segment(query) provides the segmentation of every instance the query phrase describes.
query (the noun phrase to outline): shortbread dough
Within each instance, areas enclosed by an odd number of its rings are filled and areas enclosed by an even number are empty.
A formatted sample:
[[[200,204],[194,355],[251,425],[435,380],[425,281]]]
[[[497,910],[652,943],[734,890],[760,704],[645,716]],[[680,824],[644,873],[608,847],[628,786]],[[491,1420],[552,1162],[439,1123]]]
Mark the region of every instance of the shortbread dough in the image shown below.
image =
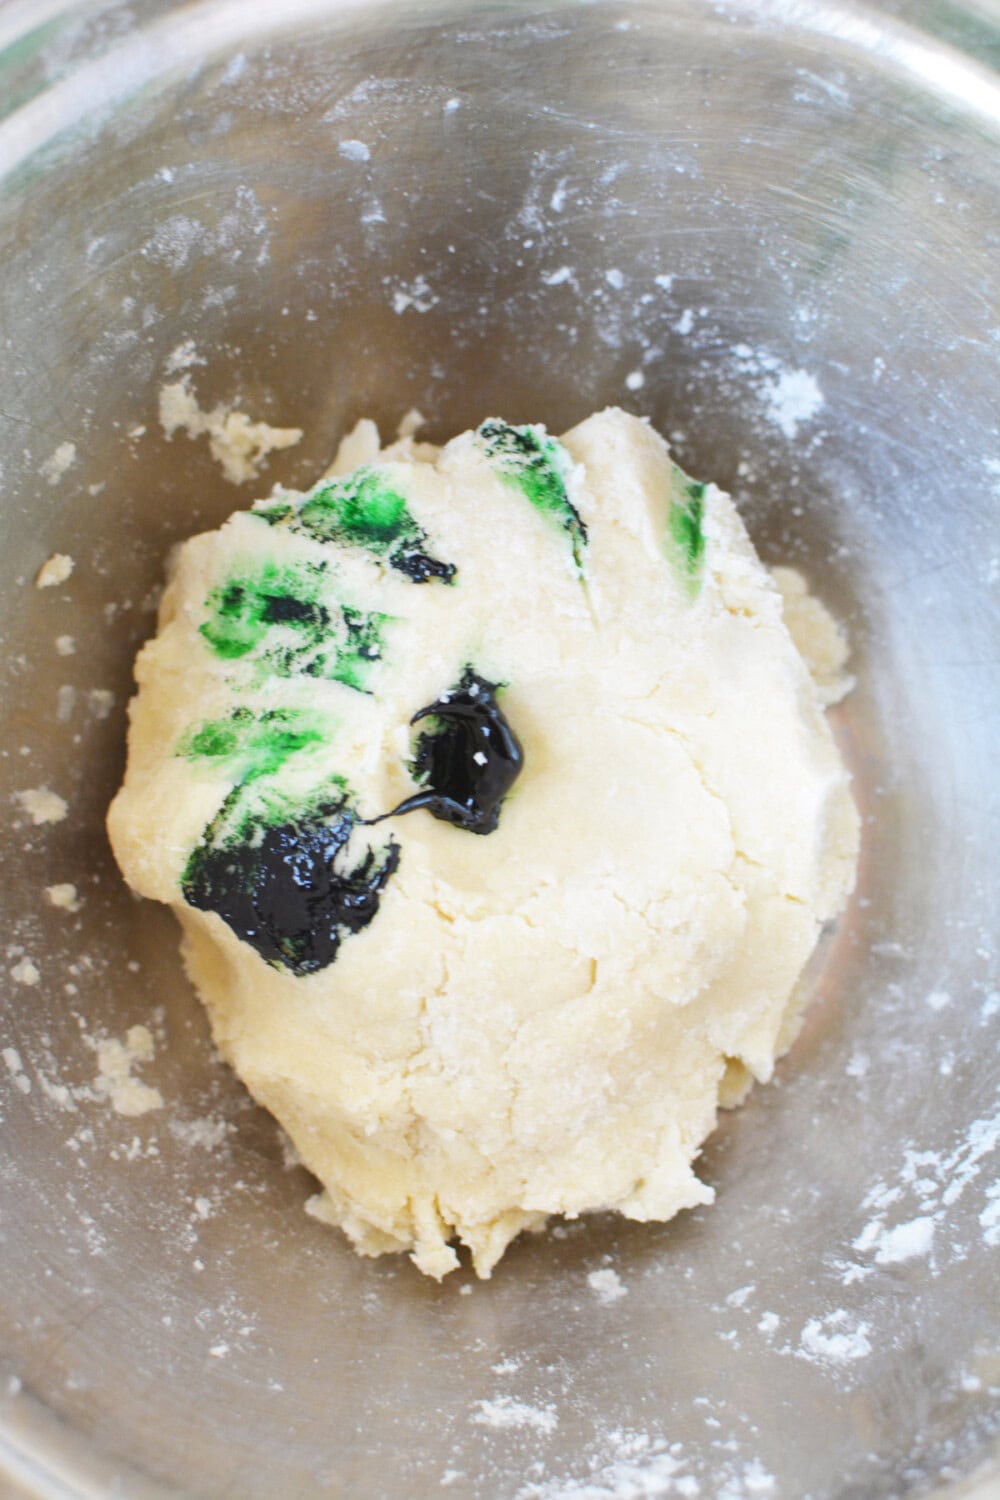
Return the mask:
[[[456,1241],[487,1277],[511,1239],[554,1215],[612,1208],[636,1220],[662,1220],[714,1196],[691,1166],[718,1112],[768,1076],[799,1027],[798,979],[824,925],[840,911],[853,884],[859,824],[816,687],[782,619],[782,601],[726,494],[686,478],[648,423],[611,408],[555,440],[541,428],[490,420],[436,449],[409,436],[382,450],[373,423],[359,423],[327,476],[308,494],[280,492],[177,549],[156,635],[138,655],[126,778],[108,817],[116,857],[134,890],[173,906],[182,922],[184,956],[223,1055],[287,1131],[323,1189],[311,1208],[369,1255],[408,1250],[420,1270],[439,1278],[457,1266]]]

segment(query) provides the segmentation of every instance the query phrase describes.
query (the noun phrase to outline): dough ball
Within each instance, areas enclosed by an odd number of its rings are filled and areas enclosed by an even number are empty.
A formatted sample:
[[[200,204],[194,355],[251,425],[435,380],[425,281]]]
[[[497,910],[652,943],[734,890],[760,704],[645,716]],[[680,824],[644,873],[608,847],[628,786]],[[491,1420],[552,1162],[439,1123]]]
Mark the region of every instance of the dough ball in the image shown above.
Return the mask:
[[[109,828],[120,867],[136,891],[174,906],[183,926],[185,964],[208,1009],[217,1044],[255,1097],[276,1115],[323,1188],[311,1211],[345,1230],[359,1252],[409,1251],[420,1270],[438,1278],[457,1266],[456,1239],[486,1277],[514,1235],[555,1215],[614,1209],[636,1220],[660,1220],[713,1197],[691,1166],[722,1105],[767,1077],[797,1030],[796,982],[824,924],[838,913],[853,883],[859,824],[815,685],[782,619],[782,602],[727,495],[686,477],[648,424],[612,408],[556,438],[494,419],[438,448],[406,438],[381,451],[373,424],[359,423],[330,474],[307,494],[281,492],[177,550],[156,636],[138,655],[126,780],[110,811]]]

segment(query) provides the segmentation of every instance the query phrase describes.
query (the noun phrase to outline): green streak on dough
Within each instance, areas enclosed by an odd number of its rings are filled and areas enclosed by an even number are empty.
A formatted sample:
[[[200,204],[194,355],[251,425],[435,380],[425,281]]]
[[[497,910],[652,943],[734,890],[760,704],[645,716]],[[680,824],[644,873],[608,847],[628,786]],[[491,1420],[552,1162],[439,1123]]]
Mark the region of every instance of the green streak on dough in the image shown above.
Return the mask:
[[[426,552],[427,535],[413,518],[404,496],[394,486],[394,474],[386,466],[363,466],[340,479],[317,486],[298,507],[283,499],[255,508],[251,513],[273,525],[287,524],[294,531],[303,532],[319,542],[344,546],[358,546],[407,575],[413,582],[422,583],[436,577],[450,583],[456,571],[454,566],[435,559]]]
[[[486,454],[505,482],[517,488],[539,512],[555,522],[570,534],[575,569],[582,575],[584,551],[587,541],[587,528],[569,497],[565,482],[573,463],[565,448],[541,429],[531,425],[514,427],[498,419],[489,419],[478,428],[477,435],[485,446]]]
[[[314,491],[298,513],[299,523],[318,540],[360,545],[378,556],[386,555],[394,544],[417,545],[421,539],[419,529],[411,516],[403,496],[389,486],[378,469],[362,468],[346,478]]]
[[[304,569],[265,563],[254,571],[235,576],[209,593],[206,604],[210,612],[208,620],[200,626],[200,632],[218,656],[228,660],[241,658],[257,648],[274,625],[286,625],[310,637],[313,643],[318,644],[329,621],[328,613],[319,600],[318,578]]]
[[[701,586],[706,543],[703,527],[706,485],[689,479],[678,466],[673,464],[671,478],[671,498],[668,518],[669,548],[675,566],[680,573],[691,596],[695,597]]]
[[[205,603],[210,615],[199,630],[213,651],[224,660],[237,660],[257,652],[268,671],[279,677],[306,675],[338,681],[359,691],[369,691],[372,671],[383,654],[383,629],[389,617],[377,611],[363,611],[348,605],[322,602],[324,569],[302,565],[280,566],[269,562],[239,572],[209,593]]]
[[[289,708],[257,711],[240,706],[227,717],[208,721],[182,737],[175,752],[190,761],[207,760],[226,767],[240,786],[277,775],[293,755],[329,740],[333,725],[327,717],[308,710]]]

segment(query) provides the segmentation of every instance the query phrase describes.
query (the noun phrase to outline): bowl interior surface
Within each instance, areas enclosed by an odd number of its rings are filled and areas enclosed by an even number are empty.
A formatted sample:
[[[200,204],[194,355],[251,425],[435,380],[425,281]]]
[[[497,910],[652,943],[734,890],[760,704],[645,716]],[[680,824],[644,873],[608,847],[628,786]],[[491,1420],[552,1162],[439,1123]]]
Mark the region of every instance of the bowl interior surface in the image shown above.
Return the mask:
[[[610,3],[398,6],[295,0],[278,8],[202,3],[39,7],[28,35],[0,35],[2,315],[2,854],[5,868],[0,1180],[3,1474],[42,1494],[333,1495],[769,1495],[831,1500],[922,1493],[981,1459],[995,1431],[1000,1360],[996,897],[1000,443],[998,439],[1000,87],[960,52],[845,3],[811,6]],[[722,1121],[700,1164],[718,1202],[660,1227],[595,1216],[516,1243],[489,1285],[460,1272],[438,1288],[399,1259],[365,1262],[301,1210],[312,1185],[209,1046],[206,1023],[181,970],[173,918],[123,888],[102,821],[122,772],[132,656],[150,630],[168,548],[280,482],[308,487],[351,422],[373,415],[387,434],[414,404],[440,440],[494,413],[560,430],[609,402],[649,415],[688,470],[732,490],[766,559],[799,565],[850,630],[858,688],[834,716],[866,828],[858,893],[811,969],[809,1019],[775,1081]],[[203,445],[160,431],[156,393],[185,367],[204,408],[220,400],[306,435],[252,487],[228,486]],[[140,1076],[163,1093],[164,1108],[126,1119],[95,1091],[95,1042],[143,1022],[157,1051]],[[67,800],[65,821],[33,825],[16,793],[45,786]],[[67,582],[37,591],[37,569],[53,551],[75,559]],[[75,883],[81,910],[52,907],[45,887]],[[623,1294],[598,1298],[587,1276],[611,1266]]]

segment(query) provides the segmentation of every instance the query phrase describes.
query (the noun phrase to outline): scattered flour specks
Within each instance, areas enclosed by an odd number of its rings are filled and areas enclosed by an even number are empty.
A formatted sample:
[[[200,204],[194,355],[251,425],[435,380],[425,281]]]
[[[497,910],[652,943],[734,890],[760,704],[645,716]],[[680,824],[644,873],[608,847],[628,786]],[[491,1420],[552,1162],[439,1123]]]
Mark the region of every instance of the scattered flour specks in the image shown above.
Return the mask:
[[[555,1408],[549,1405],[539,1406],[526,1403],[509,1396],[503,1395],[490,1400],[481,1400],[474,1403],[471,1421],[495,1429],[530,1429],[547,1434],[553,1432],[558,1424],[558,1416]]]
[[[39,589],[57,586],[67,581],[73,571],[74,565],[74,559],[67,554],[55,553],[43,563],[35,579],[35,586]]]
[[[18,983],[27,987],[36,987],[40,981],[40,972],[34,963],[24,956],[10,970],[11,977]]]
[[[626,1296],[628,1291],[617,1272],[611,1266],[591,1271],[586,1278],[591,1289],[597,1296],[602,1305],[608,1305]]]
[[[206,360],[198,354],[194,341],[189,338],[179,343],[167,357],[164,363],[164,369],[167,374],[174,374],[186,370],[195,365],[206,365]]]
[[[813,1318],[807,1321],[801,1332],[799,1349],[795,1351],[804,1357],[826,1364],[840,1365],[864,1358],[873,1351],[868,1336],[871,1327],[867,1322],[855,1320],[842,1308],[821,1318]]]
[[[59,444],[53,452],[40,466],[39,471],[50,485],[56,485],[76,460],[77,454],[75,444],[71,442],[66,441]]]
[[[543,285],[553,287],[568,283],[575,283],[573,268],[568,265],[563,265],[553,270],[541,273],[541,280]]]
[[[992,1248],[1000,1246],[1000,1178],[989,1186],[986,1193],[987,1203],[983,1211],[979,1216],[979,1222],[983,1232],[983,1240],[986,1245]]]
[[[234,1128],[232,1124],[224,1119],[206,1116],[191,1120],[171,1119],[167,1123],[171,1135],[187,1148],[197,1147],[210,1152],[217,1151]]]
[[[770,419],[788,439],[795,439],[800,424],[813,418],[824,404],[824,398],[815,377],[803,370],[781,370],[772,382],[766,386],[763,393],[766,411]]]
[[[938,1011],[950,1005],[951,1001],[951,995],[946,991],[937,989],[930,992],[926,997],[926,1003],[933,1011]]]
[[[55,637],[55,647],[57,654],[64,657],[74,655],[76,650],[75,638],[72,635],[65,634]]]
[[[862,1200],[869,1217],[852,1243],[855,1252],[871,1256],[875,1265],[894,1264],[931,1253],[938,1230],[944,1230],[948,1212],[980,1174],[985,1161],[1000,1145],[1000,1113],[991,1118],[978,1118],[971,1123],[957,1145],[946,1151],[919,1150],[912,1146],[905,1149],[903,1163],[895,1177],[877,1181]],[[870,1274],[873,1266],[856,1265],[845,1269],[845,1282]],[[931,1261],[931,1272],[936,1275],[936,1266]]]
[[[357,139],[342,139],[338,144],[339,154],[346,159],[355,162],[366,162],[370,160],[371,153],[367,144]]]
[[[60,795],[45,787],[22,790],[14,795],[36,826],[57,823],[65,819],[68,813],[68,804]]]
[[[804,370],[788,368],[778,357],[763,349],[754,349],[745,344],[737,344],[730,350],[742,374],[750,379],[762,404],[766,418],[789,440],[796,438],[800,425],[813,419],[824,405],[824,397],[815,376]]]
[[[438,297],[433,293],[429,284],[423,275],[419,275],[410,283],[396,286],[392,294],[391,303],[394,313],[401,315],[411,308],[418,313],[427,313],[439,301]]]
[[[636,391],[642,388],[645,383],[645,378],[644,373],[640,370],[635,370],[626,375],[624,382],[625,387],[630,391]]]
[[[30,1093],[32,1085],[30,1079],[24,1070],[20,1055],[16,1048],[7,1046],[3,1048],[0,1054],[15,1087],[23,1094]]]
[[[874,1220],[869,1223],[854,1243],[854,1248],[863,1251],[873,1251],[876,1264],[893,1264],[929,1254],[932,1246],[936,1221],[931,1216],[923,1215],[888,1229]]]

